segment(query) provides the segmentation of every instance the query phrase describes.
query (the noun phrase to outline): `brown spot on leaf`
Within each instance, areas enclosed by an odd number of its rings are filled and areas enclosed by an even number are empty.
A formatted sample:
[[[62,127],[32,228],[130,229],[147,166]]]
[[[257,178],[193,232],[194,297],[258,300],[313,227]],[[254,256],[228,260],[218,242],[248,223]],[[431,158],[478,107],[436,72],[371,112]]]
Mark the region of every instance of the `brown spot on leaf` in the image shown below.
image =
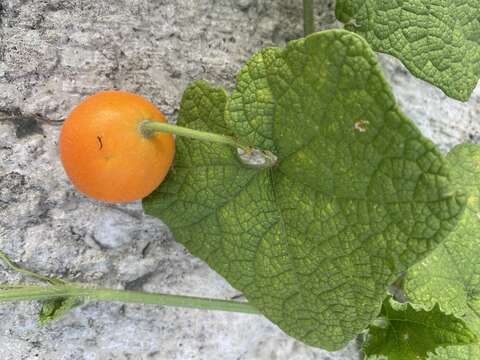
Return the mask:
[[[359,132],[366,132],[368,129],[369,121],[362,120],[358,120],[354,125],[354,129]]]

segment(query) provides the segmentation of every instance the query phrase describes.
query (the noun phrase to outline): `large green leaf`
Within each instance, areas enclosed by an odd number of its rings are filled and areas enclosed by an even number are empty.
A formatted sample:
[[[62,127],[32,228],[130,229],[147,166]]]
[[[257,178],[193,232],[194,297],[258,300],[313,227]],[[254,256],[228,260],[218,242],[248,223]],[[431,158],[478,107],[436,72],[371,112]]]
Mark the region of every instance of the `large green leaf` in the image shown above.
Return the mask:
[[[480,1],[472,0],[337,0],[336,10],[337,18],[344,23],[347,29],[362,35],[372,46],[377,51],[389,54],[399,58],[414,75],[439,87],[449,96],[462,101],[468,100],[480,77]]]
[[[464,144],[457,147],[447,155],[452,168],[452,179],[457,188],[468,194],[466,209],[455,231],[450,234],[446,241],[422,262],[409,269],[406,281],[406,288],[407,294],[412,301],[428,305],[438,303],[443,310],[460,316],[464,316],[468,324],[480,336],[480,145]],[[476,345],[440,351],[439,356],[432,356],[431,359],[448,359],[463,360],[480,359],[480,347]]]
[[[452,345],[454,350],[459,345],[477,343],[477,337],[466,325],[464,321],[451,314],[444,314],[437,304],[430,308],[408,303],[399,303],[388,297],[384,302],[380,316],[369,328],[366,340],[362,349],[368,359],[376,359],[383,356],[389,360],[416,360],[427,359],[428,355]]]
[[[290,43],[286,49],[265,49],[253,55],[237,76],[237,86],[229,98],[223,90],[201,82],[193,83],[184,93],[178,124],[192,128],[232,135],[244,143],[272,151],[278,155],[278,165],[268,170],[247,169],[238,161],[235,150],[221,145],[178,139],[175,168],[161,186],[144,201],[145,212],[160,218],[169,225],[178,240],[245,294],[249,301],[287,333],[309,344],[332,350],[342,347],[373,320],[380,310],[386,287],[398,274],[430,252],[454,227],[464,204],[451,187],[445,162],[436,149],[399,110],[377,64],[375,54],[361,37],[343,30],[330,30]]]

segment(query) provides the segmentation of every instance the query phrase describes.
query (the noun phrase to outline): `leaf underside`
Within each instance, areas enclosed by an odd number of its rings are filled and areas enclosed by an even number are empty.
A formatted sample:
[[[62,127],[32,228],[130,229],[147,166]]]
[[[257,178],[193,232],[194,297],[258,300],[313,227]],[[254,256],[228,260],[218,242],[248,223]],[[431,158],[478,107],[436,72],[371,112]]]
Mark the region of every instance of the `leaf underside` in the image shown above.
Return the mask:
[[[462,345],[475,343],[477,339],[476,335],[467,327],[464,321],[451,314],[446,314],[440,310],[438,304],[431,308],[421,306],[408,303],[401,304],[388,297],[384,302],[380,316],[381,320],[378,325],[372,324],[369,328],[366,341],[363,346],[363,351],[368,359],[378,358],[382,356],[390,360],[416,360],[427,359],[428,354],[434,354],[438,348]]]
[[[361,37],[343,30],[329,30],[289,43],[288,47],[264,49],[252,56],[239,73],[235,90],[229,97],[223,89],[213,87],[204,82],[193,83],[184,93],[178,124],[187,127],[230,135],[247,144],[274,152],[279,158],[278,164],[270,170],[245,169],[237,159],[235,150],[225,146],[178,138],[175,166],[164,183],[143,202],[146,213],[161,218],[172,230],[176,238],[193,254],[204,260],[235,287],[243,292],[250,302],[288,334],[308,344],[334,350],[342,347],[373,320],[379,312],[387,285],[402,271],[425,256],[451,231],[463,209],[463,198],[455,193],[450,185],[446,164],[435,148],[399,110],[378,66],[375,54]]]
[[[412,301],[428,305],[438,303],[444,311],[464,317],[468,326],[480,336],[480,210],[480,145],[464,144],[456,147],[448,154],[447,159],[451,165],[453,182],[457,188],[463,190],[467,195],[467,204],[466,209],[457,227],[439,247],[423,261],[408,271],[405,288],[408,296]],[[429,358],[433,360],[448,359],[463,360],[480,359],[480,345],[471,345],[442,350]]]
[[[480,0],[396,0],[389,1],[381,0],[337,0],[336,11],[337,18],[345,24],[345,28],[361,35],[370,43],[374,50],[392,55],[401,60],[414,75],[439,87],[449,96],[458,100],[467,101],[472,93],[480,77]]]

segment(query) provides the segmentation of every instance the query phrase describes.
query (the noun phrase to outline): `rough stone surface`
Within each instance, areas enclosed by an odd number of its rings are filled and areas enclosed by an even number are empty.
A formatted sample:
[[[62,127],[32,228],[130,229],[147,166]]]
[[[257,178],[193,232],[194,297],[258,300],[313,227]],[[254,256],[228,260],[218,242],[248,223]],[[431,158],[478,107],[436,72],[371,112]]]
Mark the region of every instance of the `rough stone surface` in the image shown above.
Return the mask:
[[[119,206],[95,202],[74,191],[63,172],[57,153],[59,125],[71,108],[82,98],[99,90],[116,88],[136,92],[149,98],[174,120],[183,90],[190,81],[202,78],[230,88],[241,64],[257,49],[264,46],[279,45],[302,35],[301,3],[284,0],[141,0],[107,1],[79,0],[0,0],[0,248],[18,262],[43,273],[110,287],[227,298],[240,295],[220,277],[178,245],[161,222],[143,215],[139,203]],[[258,316],[135,305],[93,303],[75,310],[63,319],[40,328],[35,321],[38,303],[0,304],[0,359],[7,359],[280,359],[359,359],[354,341],[342,352],[332,353],[307,347],[289,338],[268,321]],[[381,55],[382,63],[402,108],[417,123],[421,130],[445,151],[457,143],[480,140],[480,87],[467,104],[446,98],[440,91],[413,77],[394,59]],[[332,1],[317,2],[319,28],[336,26]],[[0,282],[19,282],[21,277],[0,267]]]

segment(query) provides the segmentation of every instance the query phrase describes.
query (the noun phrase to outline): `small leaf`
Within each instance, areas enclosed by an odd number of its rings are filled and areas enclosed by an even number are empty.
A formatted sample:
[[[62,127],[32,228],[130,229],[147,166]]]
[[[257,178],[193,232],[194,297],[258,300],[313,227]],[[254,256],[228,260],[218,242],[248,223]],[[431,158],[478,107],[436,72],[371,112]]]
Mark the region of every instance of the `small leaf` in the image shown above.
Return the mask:
[[[56,320],[64,316],[68,312],[73,309],[83,304],[83,299],[76,297],[60,297],[53,299],[47,300],[42,302],[42,306],[39,313],[39,321],[41,325],[45,325],[47,323],[51,321]]]
[[[449,153],[447,158],[452,168],[452,179],[457,188],[467,193],[467,207],[456,229],[449,236],[445,242],[423,261],[410,269],[406,278],[405,289],[409,298],[414,302],[429,305],[436,303],[446,312],[462,316],[476,334],[480,336],[480,190],[480,145],[464,144],[456,147]],[[472,345],[452,349],[442,350],[439,355],[431,356],[430,359],[448,359],[463,360],[480,359],[480,345]]]
[[[337,18],[345,24],[345,28],[361,35],[371,44],[374,50],[392,55],[400,59],[414,75],[439,87],[450,97],[465,101],[470,97],[480,77],[480,0],[399,0],[395,1],[375,0],[337,0],[336,11]]]
[[[237,158],[236,150],[225,146],[178,138],[175,168],[161,186],[143,202],[146,213],[161,218],[190,252],[204,260],[245,295],[253,305],[290,335],[312,345],[334,350],[341,348],[374,319],[379,312],[387,286],[403,271],[429,253],[453,229],[464,206],[463,199],[453,191],[444,159],[435,148],[399,110],[378,66],[375,54],[361,37],[343,30],[329,30],[290,43],[286,49],[264,49],[253,56],[238,74],[236,87],[231,96],[203,82],[195,82],[184,92],[178,125],[234,136],[245,144],[275,153],[278,157],[277,166],[267,170],[245,168]]]
[[[368,358],[373,358],[383,356],[390,360],[420,360],[427,359],[428,354],[433,353],[440,347],[470,344],[477,342],[477,337],[467,326],[464,321],[451,314],[446,314],[442,312],[437,304],[432,308],[406,303],[399,303],[389,297],[383,302],[380,321],[376,320],[369,328],[366,341],[362,349]]]

